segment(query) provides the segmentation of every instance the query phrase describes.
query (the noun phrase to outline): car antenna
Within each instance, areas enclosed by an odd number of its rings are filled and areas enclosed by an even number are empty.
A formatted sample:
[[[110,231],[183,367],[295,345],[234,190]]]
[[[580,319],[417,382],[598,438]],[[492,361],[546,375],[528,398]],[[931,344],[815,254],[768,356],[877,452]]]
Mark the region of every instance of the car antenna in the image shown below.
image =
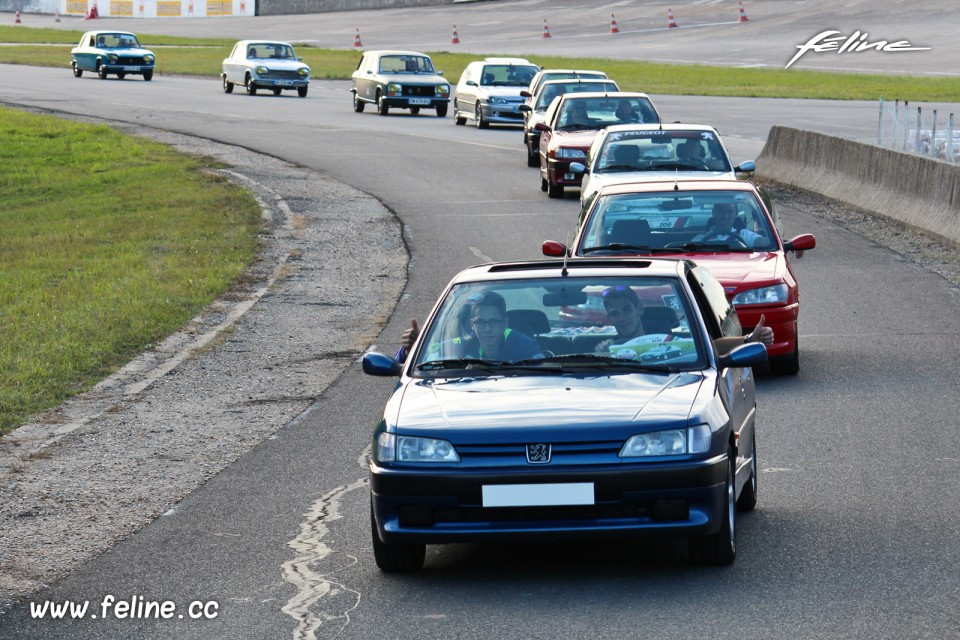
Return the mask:
[[[564,251],[564,255],[561,273],[562,276],[568,276],[567,262],[570,250],[569,248],[570,242],[570,232],[568,229],[567,234],[567,239],[566,246]]]
[[[678,179],[679,175],[679,168],[675,169],[675,177],[674,192],[679,191]]]

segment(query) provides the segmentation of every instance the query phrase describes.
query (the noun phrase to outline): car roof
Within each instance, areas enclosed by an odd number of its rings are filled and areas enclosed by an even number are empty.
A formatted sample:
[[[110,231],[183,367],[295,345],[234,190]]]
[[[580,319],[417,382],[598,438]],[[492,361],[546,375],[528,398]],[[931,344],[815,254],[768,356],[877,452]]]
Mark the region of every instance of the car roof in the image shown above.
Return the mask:
[[[487,57],[482,61],[485,63],[516,65],[522,65],[537,66],[528,60],[523,58],[505,57]]]
[[[696,124],[668,123],[659,124],[655,123],[638,123],[634,124],[623,124],[609,125],[604,131],[605,136],[613,132],[626,131],[675,131],[679,132],[688,131],[699,131],[719,134],[715,128],[709,125]]]
[[[602,74],[606,77],[606,72],[597,70],[573,69],[560,69],[550,68],[548,69],[542,69],[540,74],[563,73],[575,73],[579,74],[583,73],[592,74]]]
[[[613,276],[677,277],[693,264],[683,259],[593,258],[577,258],[565,260],[539,260],[533,261],[492,263],[470,267],[455,275],[450,285],[474,282],[481,282],[495,280],[517,280],[537,278],[555,278]]]
[[[540,90],[542,91],[544,87],[548,86],[567,85],[565,84],[577,83],[586,85],[597,84],[618,84],[613,79],[609,78],[571,78],[550,80],[543,82],[540,86]]]
[[[612,98],[643,98],[650,99],[647,94],[639,92],[629,92],[617,91],[615,92],[583,92],[562,94],[559,99],[572,99],[601,98],[605,97]]]
[[[430,55],[420,52],[408,50],[373,50],[364,52],[364,55],[374,56],[378,57],[386,55],[410,55],[430,58]]]
[[[617,195],[631,193],[646,193],[670,190],[679,193],[710,190],[715,191],[746,191],[757,193],[756,187],[750,182],[743,180],[725,180],[721,179],[705,180],[683,180],[666,179],[662,180],[614,184],[601,187],[596,196],[611,195]]]
[[[237,46],[241,44],[245,46],[252,44],[277,45],[283,45],[292,46],[289,42],[271,40],[263,39],[249,39],[247,40],[242,40],[237,42]]]
[[[101,30],[89,31],[85,35],[113,34],[122,35],[128,35],[136,37],[134,33],[129,31],[106,29],[99,29]]]

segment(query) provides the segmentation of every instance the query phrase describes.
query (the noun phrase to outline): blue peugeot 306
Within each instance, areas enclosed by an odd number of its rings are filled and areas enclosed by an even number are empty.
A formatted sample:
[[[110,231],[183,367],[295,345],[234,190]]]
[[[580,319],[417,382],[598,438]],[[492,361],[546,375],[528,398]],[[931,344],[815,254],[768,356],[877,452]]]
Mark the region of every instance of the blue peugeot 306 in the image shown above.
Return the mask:
[[[736,556],[736,509],[752,510],[757,500],[756,409],[753,366],[767,361],[763,343],[745,342],[737,316],[719,283],[704,269],[686,260],[585,260],[488,264],[458,273],[444,291],[403,361],[383,354],[365,353],[362,369],[371,375],[400,377],[374,433],[370,463],[372,539],[376,562],[383,571],[415,570],[424,564],[426,544],[615,536],[687,537],[691,560],[705,564],[730,564]]]

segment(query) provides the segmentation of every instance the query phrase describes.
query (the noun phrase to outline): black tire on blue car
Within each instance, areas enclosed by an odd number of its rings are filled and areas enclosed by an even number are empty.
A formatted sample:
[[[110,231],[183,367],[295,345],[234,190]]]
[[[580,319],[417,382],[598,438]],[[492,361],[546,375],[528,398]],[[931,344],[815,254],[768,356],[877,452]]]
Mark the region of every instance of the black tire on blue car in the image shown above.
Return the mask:
[[[379,569],[385,572],[413,571],[421,568],[424,564],[426,544],[395,544],[385,543],[380,539],[371,504],[371,511],[370,518],[374,558]]]
[[[757,471],[758,469],[756,447],[756,434],[754,429],[751,450],[751,462],[750,467],[751,475],[736,502],[737,509],[741,511],[750,511],[754,509],[757,503],[758,489],[758,478]]]
[[[436,108],[436,115],[441,118],[446,116],[448,111],[448,105],[445,103],[441,104],[438,104]]]
[[[734,458],[731,451],[728,456],[726,480],[720,530],[716,533],[704,536],[689,538],[688,543],[690,560],[697,564],[717,566],[730,565],[736,558],[736,515],[734,473]]]
[[[107,78],[107,74],[106,70],[104,66],[98,62],[97,66],[97,70],[98,76],[101,79],[105,79]]]
[[[255,96],[257,92],[257,88],[250,76],[247,76],[245,85],[247,94],[253,96]]]
[[[144,81],[151,81],[153,76],[153,70],[148,70],[143,73],[143,77]]]
[[[76,63],[77,62],[73,62],[72,64],[74,76],[78,78],[82,77],[83,71]]]
[[[388,115],[389,111],[389,107],[381,92],[378,90],[376,97],[376,102],[379,115],[384,116]]]
[[[298,96],[301,97],[306,97],[308,93],[308,86],[302,86],[297,88]]]

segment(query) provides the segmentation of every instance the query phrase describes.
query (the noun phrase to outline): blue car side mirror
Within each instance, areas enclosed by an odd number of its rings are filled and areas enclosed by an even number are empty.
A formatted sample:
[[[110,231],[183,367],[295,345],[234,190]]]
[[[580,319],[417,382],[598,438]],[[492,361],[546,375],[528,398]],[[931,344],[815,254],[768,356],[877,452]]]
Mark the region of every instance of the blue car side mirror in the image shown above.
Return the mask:
[[[369,375],[385,377],[394,376],[399,376],[403,367],[402,363],[389,356],[374,352],[364,353],[362,360],[362,368],[363,372]]]
[[[759,342],[751,342],[737,347],[733,349],[728,353],[720,357],[718,363],[721,368],[726,367],[740,367],[742,368],[760,365],[766,362],[768,358],[766,346]]]

